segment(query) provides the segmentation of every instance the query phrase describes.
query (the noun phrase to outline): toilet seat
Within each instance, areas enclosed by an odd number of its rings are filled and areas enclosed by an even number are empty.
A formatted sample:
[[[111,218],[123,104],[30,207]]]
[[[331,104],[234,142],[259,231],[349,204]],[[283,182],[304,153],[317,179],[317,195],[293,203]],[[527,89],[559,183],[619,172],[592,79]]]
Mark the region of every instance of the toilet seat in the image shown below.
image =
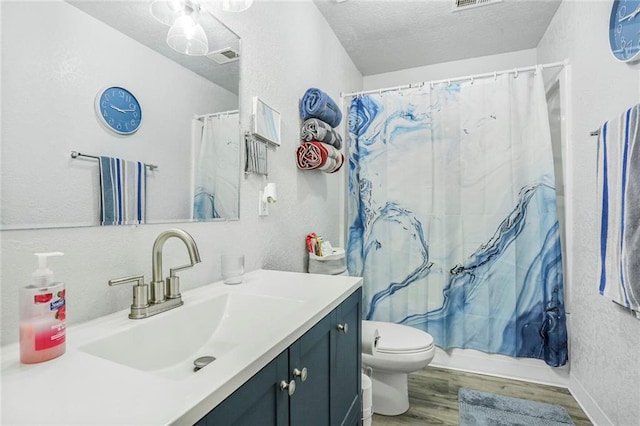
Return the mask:
[[[429,351],[433,347],[433,337],[423,331],[407,326],[400,325],[392,323],[388,323],[372,321],[373,325],[379,330],[380,337],[378,341],[377,352],[392,354],[406,354]]]
[[[368,321],[368,326],[377,328],[380,336],[375,354],[362,353],[362,361],[365,366],[371,367],[375,370],[402,373],[409,373],[425,367],[433,358],[435,354],[435,348],[432,336],[425,332],[408,326],[391,323],[372,321]]]
[[[407,379],[409,374],[427,366],[434,357],[436,351],[432,336],[425,332],[409,326],[383,322],[364,320],[362,324],[363,334],[367,349],[362,354],[362,363],[364,368],[371,370],[373,412],[390,416],[402,414],[409,409],[408,388]],[[374,330],[378,331],[378,338],[376,347],[371,350],[371,342],[376,335]]]

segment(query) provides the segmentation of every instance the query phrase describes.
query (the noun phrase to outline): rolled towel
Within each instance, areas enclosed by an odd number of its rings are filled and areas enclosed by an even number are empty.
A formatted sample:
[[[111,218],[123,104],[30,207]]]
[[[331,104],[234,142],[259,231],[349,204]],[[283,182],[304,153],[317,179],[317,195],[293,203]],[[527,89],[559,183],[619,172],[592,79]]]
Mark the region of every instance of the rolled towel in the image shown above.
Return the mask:
[[[328,173],[333,173],[337,171],[341,168],[344,161],[344,157],[340,152],[340,155],[336,157],[327,157],[324,165],[318,167],[318,170],[324,171]]]
[[[326,155],[324,159],[322,155],[322,150],[315,147],[310,143],[302,143],[297,147],[296,152],[296,163],[298,167],[303,170],[310,170],[315,169],[322,165],[326,160]]]
[[[365,320],[366,321],[362,321],[362,353],[372,355],[376,354],[378,342],[380,337],[378,329]]]
[[[309,88],[305,93],[300,103],[300,115],[303,121],[312,118],[317,118],[327,123],[332,127],[336,127],[340,124],[342,117],[341,111],[337,104],[325,93],[319,89],[315,88]]]
[[[344,158],[343,154],[332,146],[316,141],[304,142],[297,147],[296,152],[296,163],[298,167],[303,170],[312,170],[316,169],[324,171],[328,173],[333,173],[339,170],[344,162]]]
[[[309,118],[302,124],[301,133],[301,139],[308,142],[313,141],[319,141],[331,145],[337,149],[340,150],[342,146],[342,139],[339,133],[332,128],[328,123],[316,118]]]

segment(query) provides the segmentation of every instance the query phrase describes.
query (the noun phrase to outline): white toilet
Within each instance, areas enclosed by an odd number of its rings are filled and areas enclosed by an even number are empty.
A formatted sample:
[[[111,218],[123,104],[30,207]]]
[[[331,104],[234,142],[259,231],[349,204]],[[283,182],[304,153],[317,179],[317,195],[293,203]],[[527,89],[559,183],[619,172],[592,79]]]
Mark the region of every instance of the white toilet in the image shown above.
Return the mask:
[[[372,369],[373,413],[391,416],[402,414],[409,409],[407,374],[428,366],[435,354],[435,347],[433,343],[433,338],[430,334],[412,327],[392,323],[363,320],[362,325],[363,347],[365,346],[365,339],[370,338],[377,328],[379,336],[376,347],[371,354],[363,350],[362,363],[365,370]]]

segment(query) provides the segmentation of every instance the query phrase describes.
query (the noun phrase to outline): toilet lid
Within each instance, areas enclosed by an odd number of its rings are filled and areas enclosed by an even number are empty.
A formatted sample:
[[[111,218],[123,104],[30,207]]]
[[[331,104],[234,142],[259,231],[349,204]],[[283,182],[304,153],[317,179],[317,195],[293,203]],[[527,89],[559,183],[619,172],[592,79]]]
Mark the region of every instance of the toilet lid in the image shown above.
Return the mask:
[[[412,327],[390,323],[381,322],[376,324],[380,337],[377,346],[377,351],[383,353],[410,353],[427,351],[433,347],[433,338],[430,334]]]

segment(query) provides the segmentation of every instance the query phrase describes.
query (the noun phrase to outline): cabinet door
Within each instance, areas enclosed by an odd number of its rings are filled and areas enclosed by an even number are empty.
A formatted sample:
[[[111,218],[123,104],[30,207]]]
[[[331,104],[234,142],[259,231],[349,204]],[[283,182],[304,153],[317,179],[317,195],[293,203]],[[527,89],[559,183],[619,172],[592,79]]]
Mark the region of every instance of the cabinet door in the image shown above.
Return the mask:
[[[362,290],[360,288],[336,308],[335,314],[336,322],[332,330],[333,341],[332,348],[331,371],[331,425],[354,425],[359,424],[361,417],[361,399],[360,394],[361,384],[361,306]]]
[[[289,408],[289,400],[288,393],[280,389],[279,385],[282,380],[287,380],[288,374],[288,356],[286,350],[261,370],[196,424],[196,426],[226,426],[230,425],[245,426],[284,426],[289,424],[288,414]]]
[[[290,424],[294,426],[302,425],[307,426],[326,426],[331,425],[330,418],[330,340],[332,319],[335,315],[335,311],[324,318],[292,345],[289,349],[289,378],[296,381],[296,391],[290,398]],[[296,368],[301,374],[306,367],[306,380],[302,382],[302,376],[293,372]]]

